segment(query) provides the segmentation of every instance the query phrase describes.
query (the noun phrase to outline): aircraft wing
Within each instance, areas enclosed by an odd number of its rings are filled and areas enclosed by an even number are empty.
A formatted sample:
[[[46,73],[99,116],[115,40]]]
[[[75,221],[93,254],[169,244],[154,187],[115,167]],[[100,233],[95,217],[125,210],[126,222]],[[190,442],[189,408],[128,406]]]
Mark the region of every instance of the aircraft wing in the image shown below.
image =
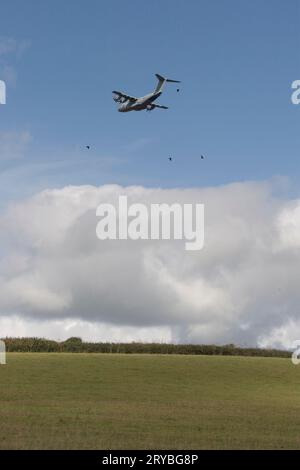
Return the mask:
[[[112,98],[114,99],[114,101],[122,103],[128,100],[132,102],[138,101],[136,100],[139,98],[133,97],[131,96],[121,92],[113,90],[115,91],[111,92],[116,96]]]
[[[165,106],[157,104],[151,103],[151,106],[155,108],[168,109],[170,109],[166,106]]]

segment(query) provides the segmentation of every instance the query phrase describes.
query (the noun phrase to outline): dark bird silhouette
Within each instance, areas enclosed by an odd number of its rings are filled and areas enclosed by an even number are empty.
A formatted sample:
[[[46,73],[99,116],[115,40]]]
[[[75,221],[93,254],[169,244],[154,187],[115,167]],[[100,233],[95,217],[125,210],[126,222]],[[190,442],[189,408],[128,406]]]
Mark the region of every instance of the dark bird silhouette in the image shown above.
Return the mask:
[[[181,91],[179,90],[181,89],[177,88],[177,92]]]
[[[169,157],[168,160],[171,161],[173,160],[172,157]]]
[[[89,151],[90,147],[88,144],[86,147]]]
[[[201,159],[204,159],[204,157],[205,156],[201,155]]]

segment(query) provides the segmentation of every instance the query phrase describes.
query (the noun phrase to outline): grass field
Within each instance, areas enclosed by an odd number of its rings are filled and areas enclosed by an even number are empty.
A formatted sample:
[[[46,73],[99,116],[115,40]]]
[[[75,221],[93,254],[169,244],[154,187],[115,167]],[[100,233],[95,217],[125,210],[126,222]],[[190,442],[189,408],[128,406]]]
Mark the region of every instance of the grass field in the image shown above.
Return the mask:
[[[137,448],[156,449],[229,449],[277,449],[300,448],[300,367],[294,366],[289,359],[201,356],[122,355],[86,354],[12,353],[7,356],[7,365],[0,367],[0,449],[132,449]]]

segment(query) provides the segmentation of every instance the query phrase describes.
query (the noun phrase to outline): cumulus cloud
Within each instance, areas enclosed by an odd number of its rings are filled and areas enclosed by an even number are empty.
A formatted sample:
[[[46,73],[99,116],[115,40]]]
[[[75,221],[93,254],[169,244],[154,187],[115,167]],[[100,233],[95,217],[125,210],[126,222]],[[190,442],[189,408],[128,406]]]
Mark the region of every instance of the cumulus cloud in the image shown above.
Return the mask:
[[[0,219],[1,244],[0,293],[0,336],[7,334],[21,335],[36,334],[49,337],[64,338],[75,333],[87,339],[124,341],[135,340],[217,343],[233,342],[244,345],[266,345],[287,346],[295,339],[291,325],[300,323],[299,311],[300,291],[298,286],[300,274],[299,251],[300,201],[286,201],[275,196],[273,183],[246,182],[219,187],[192,189],[152,189],[141,187],[121,187],[116,185],[67,187],[55,190],[46,190],[29,199],[10,205]],[[119,195],[127,195],[130,203],[205,203],[205,245],[201,251],[185,252],[184,241],[106,241],[100,241],[96,236],[96,207],[103,202],[117,204]]]

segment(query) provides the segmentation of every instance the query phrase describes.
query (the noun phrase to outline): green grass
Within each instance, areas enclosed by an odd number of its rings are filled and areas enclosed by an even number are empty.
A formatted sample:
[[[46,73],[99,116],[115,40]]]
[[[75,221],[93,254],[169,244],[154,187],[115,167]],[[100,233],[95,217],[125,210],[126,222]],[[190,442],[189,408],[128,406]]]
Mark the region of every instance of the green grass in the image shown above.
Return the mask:
[[[300,367],[294,366],[289,359],[271,358],[197,356],[128,355],[25,353],[10,353],[7,358],[7,365],[0,367],[0,449],[131,449],[135,448],[180,449],[226,449],[230,448],[259,449],[277,449],[300,448]]]

